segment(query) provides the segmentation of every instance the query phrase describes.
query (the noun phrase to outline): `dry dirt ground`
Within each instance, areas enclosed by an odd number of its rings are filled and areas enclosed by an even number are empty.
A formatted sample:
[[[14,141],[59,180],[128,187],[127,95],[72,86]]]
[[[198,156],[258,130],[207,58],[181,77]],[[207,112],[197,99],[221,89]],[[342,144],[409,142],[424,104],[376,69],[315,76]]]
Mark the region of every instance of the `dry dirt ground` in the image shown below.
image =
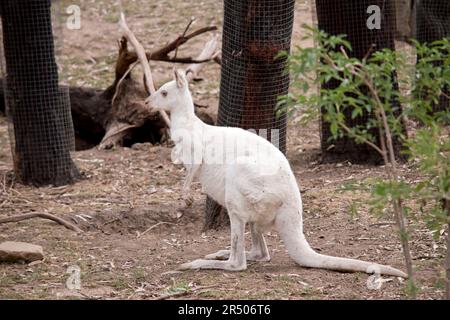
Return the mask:
[[[0,216],[29,212],[48,212],[72,220],[86,231],[80,236],[50,221],[37,219],[0,225],[0,241],[24,241],[42,245],[46,254],[45,260],[37,264],[0,264],[0,298],[42,299],[151,299],[176,293],[186,299],[404,299],[404,281],[388,277],[380,290],[367,289],[368,275],[332,272],[298,267],[288,256],[283,244],[275,231],[266,235],[273,261],[266,263],[251,263],[245,272],[199,271],[173,272],[179,264],[229,246],[229,230],[201,233],[205,199],[199,185],[195,184],[193,190],[195,201],[192,208],[183,210],[180,193],[183,169],[170,162],[170,151],[167,147],[142,144],[110,151],[88,150],[72,154],[76,164],[86,174],[86,179],[71,186],[59,187],[33,188],[16,183],[13,178],[6,120],[0,117]],[[339,187],[352,180],[360,181],[383,175],[383,168],[348,164],[320,164],[318,125],[302,128],[292,120],[289,127],[288,156],[302,191],[305,209],[304,220],[306,235],[313,247],[323,253],[370,260],[404,269],[400,245],[394,226],[369,214],[367,205],[360,207],[356,216],[350,214],[353,200],[365,199],[365,194],[338,192]],[[70,0],[81,7],[82,29],[73,31],[64,30],[61,58],[65,79],[70,84],[104,87],[112,81],[117,39],[117,1]],[[164,0],[154,1],[123,1],[130,26],[148,49],[159,45],[179,34],[192,16],[197,18],[196,27],[207,25],[221,25],[222,7],[217,0],[192,1]],[[435,242],[427,228],[412,220],[412,246],[420,289],[419,299],[437,299],[442,297],[443,247],[442,241]],[[197,102],[217,108],[219,78],[219,66],[210,63],[205,69],[203,81],[191,87]],[[294,40],[295,45],[300,44],[301,24],[312,20],[307,2],[297,1]],[[81,290],[68,290],[66,286],[69,266],[78,266],[81,271]],[[168,79],[172,66],[165,64],[152,64],[158,83]],[[205,38],[201,38],[186,46],[179,54],[197,52]],[[410,179],[416,179],[415,173],[405,165],[402,173]]]

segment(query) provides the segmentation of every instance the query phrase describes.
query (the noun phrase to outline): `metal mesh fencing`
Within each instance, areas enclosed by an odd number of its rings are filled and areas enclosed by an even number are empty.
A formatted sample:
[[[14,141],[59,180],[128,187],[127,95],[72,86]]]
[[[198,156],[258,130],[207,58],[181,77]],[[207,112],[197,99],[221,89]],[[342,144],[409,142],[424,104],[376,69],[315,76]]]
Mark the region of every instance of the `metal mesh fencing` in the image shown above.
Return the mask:
[[[414,38],[423,43],[430,43],[450,36],[450,1],[445,0],[318,0],[313,1],[314,20],[316,26],[330,34],[345,34],[352,45],[353,50],[350,55],[361,59],[368,56],[375,51],[386,48],[399,50],[403,50],[405,46],[399,45],[395,40],[409,40]],[[333,161],[348,160],[355,162],[381,162],[381,157],[369,147],[363,144],[357,144],[351,139],[330,140],[331,134],[329,125],[321,118],[321,146],[325,161],[329,160]],[[446,87],[439,104],[435,106],[435,111],[441,111],[449,109],[448,87]],[[370,118],[370,113],[352,120],[349,113],[347,116],[348,122],[352,126],[365,124]],[[400,144],[397,140],[396,145],[397,157],[403,157]],[[336,81],[331,81],[324,86],[332,89],[340,84]],[[392,101],[393,105],[397,107],[399,111],[401,107],[397,101]],[[374,129],[372,135],[379,137]],[[398,86],[396,81],[391,85]],[[378,27],[376,21],[378,17],[379,23]]]
[[[224,16],[222,46],[222,57],[220,95],[218,117],[218,125],[238,127],[254,130],[277,146],[281,151],[286,152],[286,115],[276,116],[277,97],[287,94],[289,83],[289,77],[286,73],[286,59],[276,58],[279,51],[289,51],[294,18],[294,0],[224,0]],[[208,228],[208,216],[212,217],[220,208],[210,198],[207,202],[207,218],[206,227]]]
[[[267,139],[272,140],[284,153],[286,146],[286,118],[283,114],[279,119],[274,115],[278,97],[287,93],[289,82],[288,76],[285,72],[286,60],[275,58],[280,51],[288,51],[290,47],[292,29],[294,17],[294,0],[250,0],[246,1],[224,0],[224,7],[221,82],[218,121],[218,125],[240,127],[246,129],[255,129],[259,134],[261,130],[267,130]],[[274,133],[278,137],[271,137]]]
[[[416,36],[418,41],[428,43],[442,39],[446,37],[450,37],[450,1],[446,0],[416,0]]]
[[[315,10],[314,20],[317,27],[329,34],[336,35],[344,34],[353,47],[349,56],[361,59],[368,57],[374,52],[386,48],[395,49],[396,13],[394,0],[316,0],[312,2]],[[383,158],[374,150],[365,144],[359,144],[350,138],[331,139],[332,135],[329,125],[322,116],[320,123],[322,156],[324,161],[350,161],[354,163],[380,163]],[[365,125],[373,115],[366,113],[352,120],[351,113],[351,108],[346,108],[345,115],[347,123],[350,127]],[[334,88],[339,86],[339,81],[332,80],[322,87],[327,88]],[[401,150],[401,144],[395,138],[396,153],[398,157],[402,157]],[[392,105],[400,112],[401,107],[398,101],[392,101]],[[373,137],[379,137],[378,131],[372,128],[371,133]],[[391,86],[397,87],[398,83],[394,81]],[[372,15],[373,20],[369,19]]]
[[[69,183],[77,178],[78,172],[71,159],[70,151],[74,150],[74,140],[73,125],[70,110],[69,92],[67,87],[59,86],[58,70],[55,57],[55,49],[52,25],[51,4],[54,3],[53,17],[61,13],[57,1],[43,0],[25,0],[21,1],[5,0],[0,3],[2,23],[2,66],[4,78],[4,89],[6,108],[10,126],[10,138],[16,176],[24,183],[39,185],[49,184],[60,185]],[[58,19],[53,19],[53,24],[57,26]],[[62,35],[58,34],[57,40],[62,41]]]
[[[416,21],[416,37],[419,42],[424,43],[430,43],[450,37],[450,0],[417,0],[415,11]],[[445,93],[441,96],[438,104],[434,106],[434,112],[448,110],[450,107],[450,89],[448,86],[443,89]],[[450,54],[450,51],[445,54]]]

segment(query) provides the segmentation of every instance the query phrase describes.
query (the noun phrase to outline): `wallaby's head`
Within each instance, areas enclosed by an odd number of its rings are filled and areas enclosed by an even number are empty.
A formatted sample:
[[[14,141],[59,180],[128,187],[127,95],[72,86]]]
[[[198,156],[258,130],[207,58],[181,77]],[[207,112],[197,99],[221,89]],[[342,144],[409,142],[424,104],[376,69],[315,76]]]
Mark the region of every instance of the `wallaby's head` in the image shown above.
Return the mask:
[[[166,83],[162,86],[152,95],[146,99],[146,105],[153,110],[162,110],[170,112],[174,111],[178,108],[186,107],[186,103],[190,103],[190,94],[187,80],[184,71],[174,70],[174,80]]]

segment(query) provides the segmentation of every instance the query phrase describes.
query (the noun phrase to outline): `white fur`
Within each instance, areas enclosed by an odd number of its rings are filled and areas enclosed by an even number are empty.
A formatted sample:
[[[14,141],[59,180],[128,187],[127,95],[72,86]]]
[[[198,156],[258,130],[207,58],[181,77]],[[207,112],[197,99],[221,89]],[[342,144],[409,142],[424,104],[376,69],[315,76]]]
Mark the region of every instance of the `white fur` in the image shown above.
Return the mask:
[[[188,173],[183,190],[187,193],[194,178],[199,179],[205,193],[227,209],[231,225],[231,250],[223,250],[206,256],[204,260],[197,260],[182,265],[180,269],[220,269],[234,271],[243,270],[247,268],[246,260],[263,261],[271,260],[262,232],[275,225],[291,257],[301,266],[346,271],[370,272],[375,268],[382,274],[406,277],[406,273],[391,267],[358,260],[328,256],[316,253],[309,245],[303,233],[302,218],[302,201],[295,177],[286,158],[279,150],[266,140],[253,133],[237,128],[211,126],[204,123],[195,115],[193,102],[184,73],[175,71],[175,80],[165,84],[152,96],[147,99],[148,107],[162,109],[171,113],[171,134],[175,144],[173,155],[175,159],[184,164]],[[252,236],[252,247],[250,252],[245,252],[244,230],[249,222]]]

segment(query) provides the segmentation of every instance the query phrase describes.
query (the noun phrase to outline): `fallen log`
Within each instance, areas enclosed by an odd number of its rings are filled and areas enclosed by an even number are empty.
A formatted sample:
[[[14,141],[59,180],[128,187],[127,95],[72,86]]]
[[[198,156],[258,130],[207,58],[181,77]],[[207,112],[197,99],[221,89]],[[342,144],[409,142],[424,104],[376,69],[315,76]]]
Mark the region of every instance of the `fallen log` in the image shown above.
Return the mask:
[[[70,97],[72,118],[74,126],[76,145],[76,150],[85,150],[99,145],[105,135],[106,131],[107,125],[112,117],[111,110],[111,101],[113,93],[109,90],[104,90],[85,87],[69,87],[69,93]],[[124,138],[122,146],[130,146],[135,143],[149,142],[153,144],[161,142],[162,136],[161,132],[166,125],[157,116],[146,119],[138,126],[130,130]],[[207,123],[213,124],[214,120],[208,113],[200,110],[206,106],[199,105],[196,111],[198,116]],[[5,110],[5,104],[2,79],[0,79],[0,115],[4,116]]]
[[[84,87],[69,87],[69,92],[71,104],[72,115],[76,137],[76,148],[80,150],[90,148],[98,144],[101,140],[105,133],[104,124],[108,121],[110,108],[111,108],[111,90],[104,90]],[[3,83],[3,79],[0,79],[0,112],[4,115],[6,110],[4,96]]]

